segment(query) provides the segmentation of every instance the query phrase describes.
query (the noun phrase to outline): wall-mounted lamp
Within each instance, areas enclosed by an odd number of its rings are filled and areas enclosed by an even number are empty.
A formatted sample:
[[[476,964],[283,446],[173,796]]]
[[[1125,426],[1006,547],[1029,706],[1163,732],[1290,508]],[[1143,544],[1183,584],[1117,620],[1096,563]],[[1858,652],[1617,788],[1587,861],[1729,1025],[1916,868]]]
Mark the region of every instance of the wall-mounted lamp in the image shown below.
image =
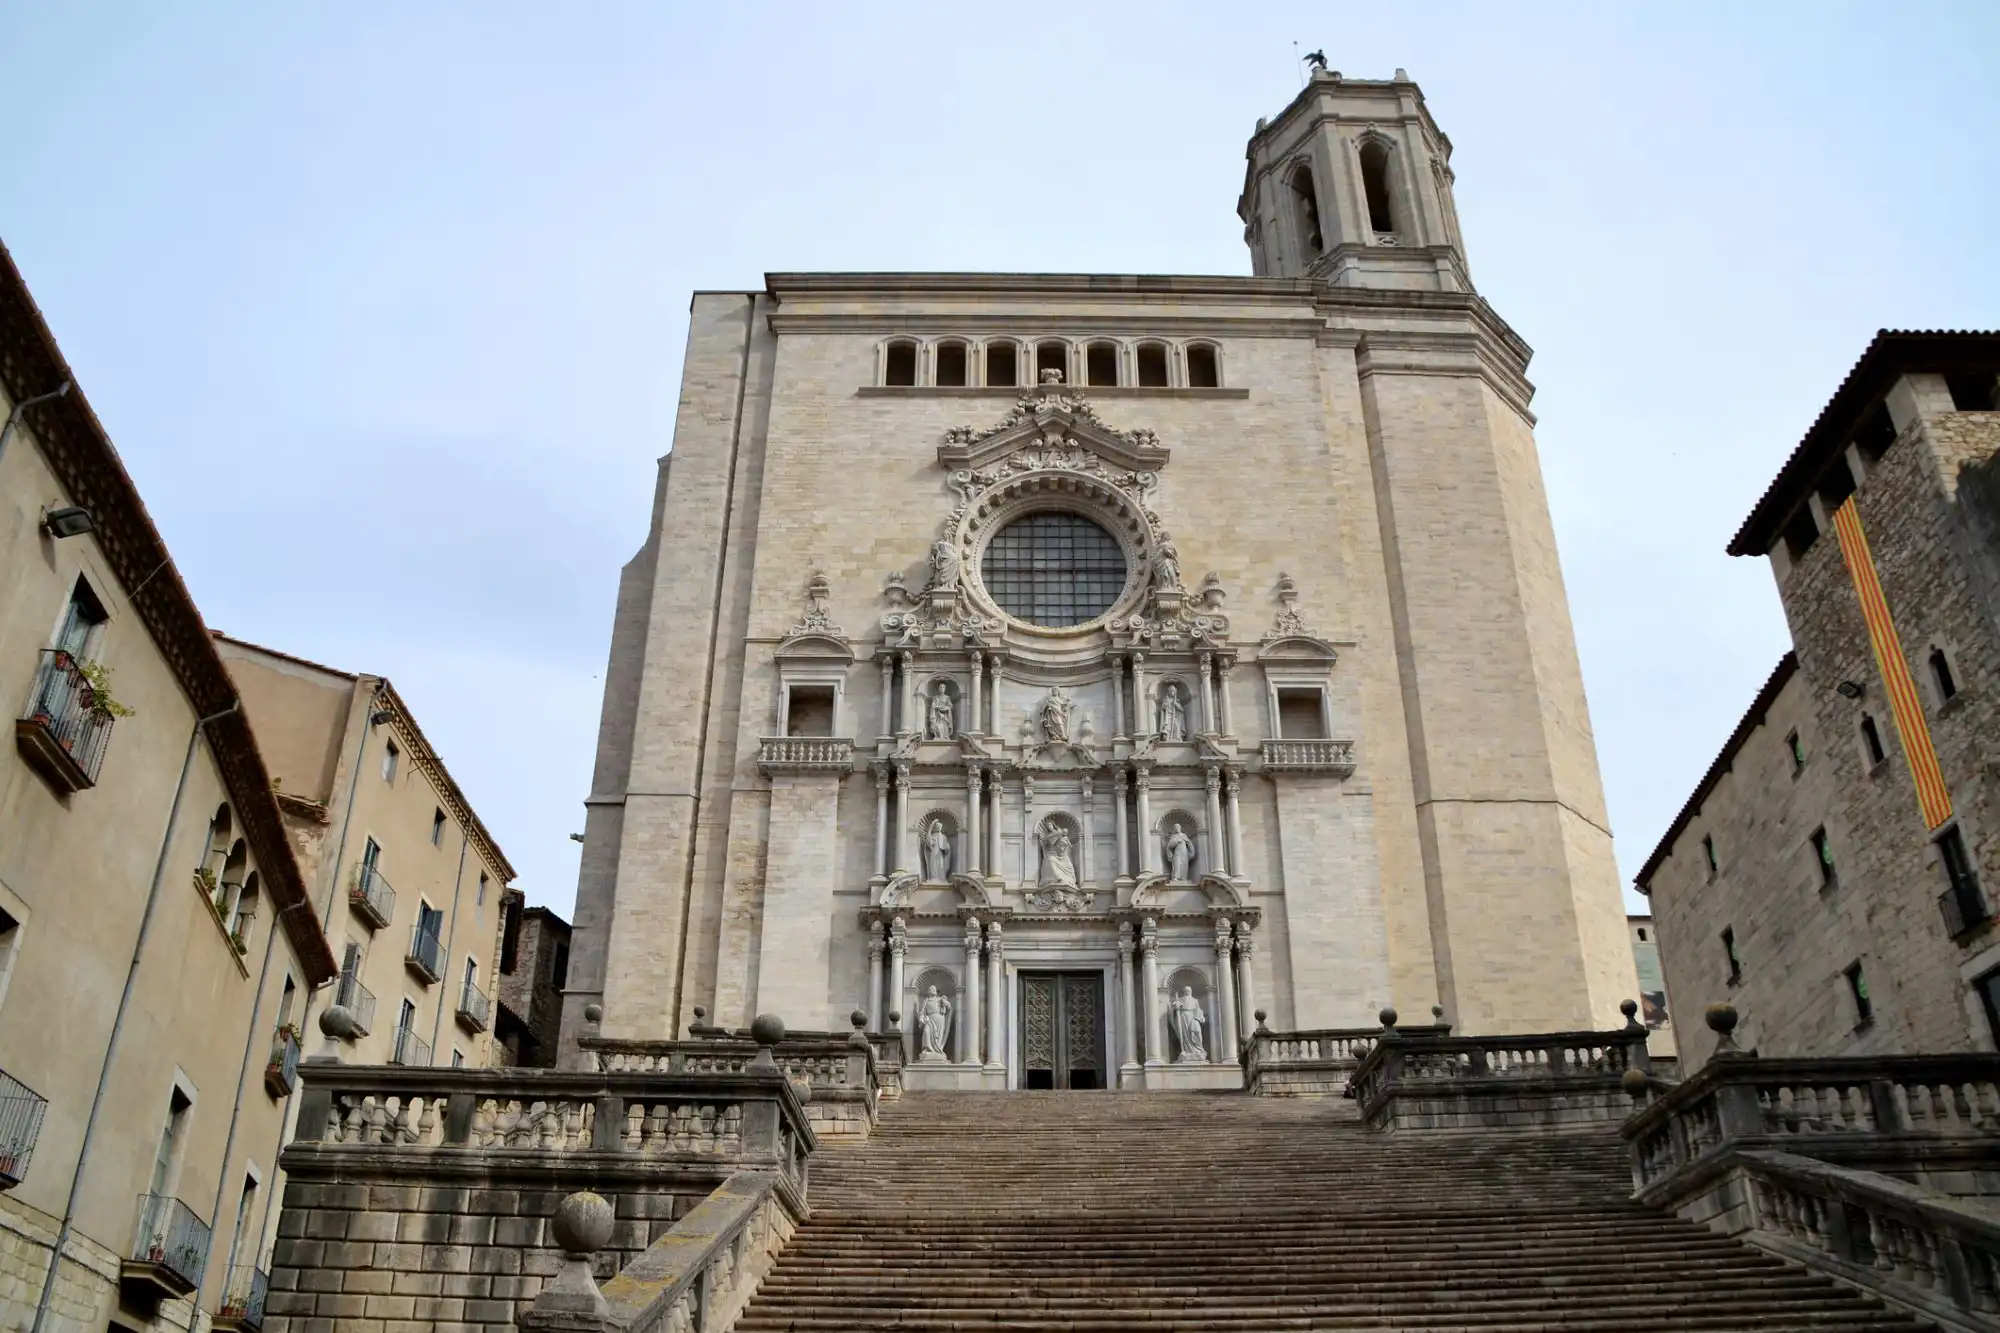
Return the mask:
[[[1862,684],[1849,680],[1842,680],[1836,687],[1837,693],[1851,701],[1859,701],[1865,695],[1865,689]]]
[[[381,726],[393,720],[393,713],[388,710],[376,710],[370,714],[370,725]]]
[[[79,506],[64,506],[48,510],[43,516],[43,526],[56,540],[88,534],[95,530],[94,519],[89,510]]]

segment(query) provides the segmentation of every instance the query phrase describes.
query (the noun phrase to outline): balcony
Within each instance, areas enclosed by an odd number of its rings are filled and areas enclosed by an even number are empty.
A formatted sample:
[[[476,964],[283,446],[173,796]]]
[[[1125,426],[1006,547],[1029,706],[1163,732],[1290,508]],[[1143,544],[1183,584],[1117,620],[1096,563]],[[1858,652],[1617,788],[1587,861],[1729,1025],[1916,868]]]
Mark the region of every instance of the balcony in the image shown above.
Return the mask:
[[[247,1330],[254,1333],[262,1329],[269,1278],[267,1273],[253,1265],[234,1265],[230,1269],[224,1295],[211,1324],[213,1330]]]
[[[761,770],[767,774],[780,773],[844,773],[852,770],[854,747],[851,739],[823,737],[780,737],[760,739],[758,762]]]
[[[395,894],[387,879],[373,865],[357,866],[350,888],[349,899],[351,912],[372,929],[387,928],[394,916]]]
[[[1280,773],[1317,773],[1342,778],[1350,777],[1356,768],[1352,741],[1313,739],[1267,739],[1262,744],[1261,751],[1264,771]]]
[[[101,704],[77,657],[63,650],[43,650],[30,706],[17,722],[17,745],[22,755],[59,793],[68,794],[94,787],[115,721],[114,714]]]
[[[277,1027],[264,1076],[264,1084],[269,1095],[274,1098],[288,1097],[296,1086],[298,1064],[300,1057],[300,1037],[297,1029],[289,1023]]]
[[[475,1034],[486,1030],[490,1022],[490,1000],[469,978],[463,985],[456,1012],[457,1021],[468,1033]]]
[[[12,1189],[25,1177],[46,1110],[46,1100],[4,1072],[0,1072],[0,1190]]]
[[[351,973],[344,973],[340,980],[335,1003],[347,1008],[354,1018],[358,1031],[357,1035],[366,1036],[372,1029],[372,1022],[375,1010],[375,996]]]
[[[1949,935],[1955,940],[1992,919],[1992,912],[1976,882],[1968,876],[1960,878],[1955,877],[1949,887],[1939,895],[1938,901]]]
[[[389,1063],[395,1065],[424,1067],[432,1064],[432,1047],[408,1028],[399,1028],[395,1031],[393,1047]]]
[[[408,970],[426,985],[437,983],[442,974],[442,947],[434,929],[428,929],[422,922],[413,928],[409,949],[405,959]]]
[[[138,1222],[132,1256],[121,1264],[121,1286],[127,1294],[152,1303],[186,1297],[199,1286],[210,1244],[210,1228],[180,1201],[161,1194],[140,1195]]]

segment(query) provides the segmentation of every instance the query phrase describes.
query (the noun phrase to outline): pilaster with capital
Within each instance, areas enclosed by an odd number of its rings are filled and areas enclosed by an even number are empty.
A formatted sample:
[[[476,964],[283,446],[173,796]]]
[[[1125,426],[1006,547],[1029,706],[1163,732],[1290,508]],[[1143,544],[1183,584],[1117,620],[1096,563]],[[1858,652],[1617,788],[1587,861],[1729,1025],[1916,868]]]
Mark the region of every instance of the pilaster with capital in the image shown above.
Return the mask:
[[[1128,773],[1122,765],[1114,769],[1114,806],[1118,875],[1128,878],[1132,875],[1131,860],[1131,845],[1128,827]]]
[[[983,770],[976,764],[968,768],[966,777],[967,799],[967,816],[964,840],[964,872],[983,876],[985,863],[981,818],[982,814]]]
[[[1202,847],[1203,862],[1200,870],[1212,873],[1223,859],[1225,839],[1220,798],[1221,777],[1218,765],[1206,765],[1204,773],[1206,826]]]
[[[891,871],[888,861],[889,798],[890,780],[889,770],[885,766],[877,765],[873,767],[876,795],[876,814],[874,874],[885,875]]]
[[[984,654],[976,650],[970,653],[970,689],[967,701],[967,716],[965,731],[969,734],[983,734],[986,729],[984,718]]]
[[[894,764],[895,808],[895,843],[894,872],[906,872],[918,864],[914,844],[914,833],[911,827],[910,798],[910,766],[906,761]]]
[[[1216,989],[1218,1000],[1218,1014],[1211,1059],[1220,1062],[1233,1060],[1235,1052],[1234,1041],[1238,1032],[1236,987],[1232,957],[1233,947],[1231,923],[1227,917],[1218,917],[1215,923]]]
[[[883,982],[883,957],[885,945],[879,924],[873,923],[868,925],[868,941],[869,977],[866,1010],[868,1017],[868,1031],[876,1033],[882,1032],[884,1010],[882,1006]]]
[[[1093,802],[1094,780],[1090,774],[1086,773],[1080,776],[1081,798],[1081,828],[1080,867],[1081,883],[1088,886],[1096,883],[1094,871],[1094,823]]]
[[[1114,656],[1111,660],[1113,670],[1111,674],[1114,694],[1113,731],[1115,739],[1126,737],[1125,678],[1126,664],[1124,659]]]
[[[1251,924],[1239,920],[1236,927],[1237,976],[1240,999],[1238,1010],[1240,1037],[1246,1041],[1254,1035],[1256,1024],[1254,1015],[1257,1005],[1253,966],[1254,944]]]
[[[1039,866],[1036,856],[1039,850],[1034,834],[1034,816],[1033,809],[1035,797],[1034,778],[1024,772],[1020,778],[1022,798],[1021,859],[1019,882],[1025,886],[1034,883]]]
[[[1137,1070],[1140,1052],[1135,1021],[1133,993],[1136,983],[1134,972],[1134,933],[1130,921],[1118,924],[1118,1028],[1121,1068]]]
[[[1243,852],[1239,794],[1244,772],[1239,767],[1225,767],[1223,774],[1227,803],[1227,842],[1229,857],[1229,872],[1232,877],[1247,878]]]
[[[1211,652],[1198,653],[1198,670],[1201,686],[1203,729],[1210,732],[1221,732],[1217,711],[1213,676],[1214,656]]]
[[[886,737],[894,734],[895,722],[893,707],[893,692],[895,669],[895,659],[891,654],[884,652],[877,658],[881,676],[880,703],[881,708],[879,734]]]
[[[1219,698],[1222,734],[1233,736],[1235,732],[1229,686],[1231,671],[1235,664],[1233,655],[1225,654],[1217,658],[1218,678],[1217,689]]]
[[[1131,656],[1133,679],[1135,726],[1136,734],[1143,736],[1155,735],[1157,728],[1154,720],[1153,703],[1145,669],[1145,653],[1135,651]]]
[[[987,953],[989,986],[987,1015],[988,1029],[987,1070],[1005,1070],[1006,1060],[1004,948],[1002,923],[996,920],[987,924]]]
[[[888,929],[889,961],[889,987],[888,994],[889,1012],[900,1015],[896,1021],[898,1031],[904,1030],[904,1021],[910,1017],[905,1001],[905,963],[907,944],[907,935],[903,918],[899,915],[892,919]],[[904,1036],[905,1058],[909,1058],[908,1039]]]
[[[1160,870],[1159,862],[1160,850],[1151,814],[1150,799],[1151,774],[1149,766],[1140,764],[1135,766],[1136,810],[1140,833],[1139,840],[1141,851],[1141,872],[1148,874],[1156,873]]]
[[[916,689],[914,652],[905,651],[900,654],[901,681],[899,724],[900,731],[923,731],[923,723],[916,710]]]
[[[1144,1039],[1145,1063],[1149,1066],[1164,1064],[1164,1013],[1161,1002],[1158,957],[1158,926],[1155,918],[1148,916],[1142,920],[1140,940],[1143,975],[1142,987],[1147,1023]]]
[[[963,940],[965,960],[958,1018],[959,1058],[961,1063],[976,1064],[980,1063],[980,995],[983,988],[980,969],[982,929],[980,921],[975,917],[967,916]]]

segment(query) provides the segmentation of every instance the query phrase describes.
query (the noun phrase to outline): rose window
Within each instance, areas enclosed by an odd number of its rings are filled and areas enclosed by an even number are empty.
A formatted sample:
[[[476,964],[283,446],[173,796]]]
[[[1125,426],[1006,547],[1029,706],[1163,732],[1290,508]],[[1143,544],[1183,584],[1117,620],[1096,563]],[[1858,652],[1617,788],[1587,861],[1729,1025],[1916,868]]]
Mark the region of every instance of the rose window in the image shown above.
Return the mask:
[[[1110,609],[1123,588],[1128,574],[1124,552],[1116,540],[1096,523],[1073,513],[1038,512],[1018,518],[997,532],[987,544],[980,570],[985,589],[1002,611],[1019,620],[1046,628],[1065,628],[1092,622]]]

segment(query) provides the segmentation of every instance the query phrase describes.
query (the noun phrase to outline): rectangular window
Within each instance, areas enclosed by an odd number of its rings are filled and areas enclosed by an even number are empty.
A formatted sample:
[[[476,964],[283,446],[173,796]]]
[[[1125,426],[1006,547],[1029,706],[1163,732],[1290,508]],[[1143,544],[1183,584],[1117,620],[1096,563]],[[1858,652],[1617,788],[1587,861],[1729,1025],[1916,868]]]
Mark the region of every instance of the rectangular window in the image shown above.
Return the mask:
[[[1792,764],[1792,771],[1795,776],[1802,771],[1805,766],[1805,755],[1799,733],[1795,729],[1787,736],[1786,741]]]
[[[1742,978],[1742,965],[1737,949],[1733,928],[1726,928],[1722,931],[1721,940],[1724,946],[1728,972],[1728,983],[1732,985],[1738,984]]]
[[[1864,1027],[1872,1023],[1872,1006],[1861,962],[1857,961],[1846,967],[1844,974],[1856,1013],[1856,1028]]]
[[[1974,981],[1974,988],[1979,996],[1989,1024],[1989,1034],[1996,1047],[2000,1049],[2000,968],[1985,974]]]
[[[417,1012],[416,1006],[413,1001],[406,998],[401,1001],[398,1014],[397,1029],[399,1033],[413,1030]]]
[[[553,961],[551,971],[551,985],[559,991],[565,987],[567,978],[567,967],[569,959],[569,946],[567,942],[558,940],[553,951]]]
[[[232,1267],[244,1261],[242,1247],[247,1226],[253,1210],[258,1188],[256,1178],[246,1175],[240,1195],[228,1252],[228,1265]]]
[[[420,901],[418,926],[420,931],[434,940],[441,936],[443,915],[442,910]]]
[[[1719,867],[1714,842],[1712,835],[1705,835],[1702,839],[1701,845],[1708,874],[1712,877],[1718,872]]]
[[[985,347],[986,384],[991,386],[1012,387],[1017,384],[1017,357],[1015,344],[1008,342],[994,342]]]
[[[482,907],[486,899],[489,880],[488,874],[481,872],[478,877],[475,907]]]
[[[1836,876],[1834,862],[1827,831],[1822,827],[1815,830],[1810,836],[1810,841],[1818,868],[1822,887],[1828,887],[1834,884]]]
[[[384,781],[393,784],[396,774],[400,752],[394,741],[390,740],[386,744],[381,766],[381,774]]]
[[[1989,919],[1990,915],[1959,827],[1953,824],[1937,837],[1936,844],[1947,884],[1938,899],[1949,933],[1955,938]]]
[[[1139,386],[1144,387],[1167,387],[1169,383],[1167,347],[1159,344],[1143,344],[1138,348],[1136,360]]]
[[[1281,739],[1328,739],[1323,702],[1323,692],[1316,688],[1280,688],[1277,692],[1279,734]]]
[[[433,846],[441,846],[447,822],[446,813],[440,808],[436,808],[434,812],[430,835],[430,840]]]
[[[454,1049],[452,1059],[452,1067],[459,1068],[463,1067],[465,1063],[465,1058],[462,1050]]]
[[[1947,703],[1957,695],[1958,689],[1949,659],[1942,648],[1932,648],[1928,661],[1939,704]]]
[[[828,737],[834,735],[835,717],[835,692],[833,686],[793,686],[787,692],[787,711],[785,736]]]
[[[108,621],[108,614],[101,602],[84,578],[79,577],[76,581],[52,646],[77,658],[89,660],[98,628]]]
[[[170,1095],[169,1113],[159,1143],[152,1175],[150,1193],[159,1196],[167,1195],[175,1184],[181,1139],[185,1132],[187,1117],[193,1103],[180,1088],[175,1087]]]
[[[1885,760],[1886,754],[1878,726],[1872,716],[1863,716],[1861,723],[1861,733],[1865,752],[1871,769]]]

